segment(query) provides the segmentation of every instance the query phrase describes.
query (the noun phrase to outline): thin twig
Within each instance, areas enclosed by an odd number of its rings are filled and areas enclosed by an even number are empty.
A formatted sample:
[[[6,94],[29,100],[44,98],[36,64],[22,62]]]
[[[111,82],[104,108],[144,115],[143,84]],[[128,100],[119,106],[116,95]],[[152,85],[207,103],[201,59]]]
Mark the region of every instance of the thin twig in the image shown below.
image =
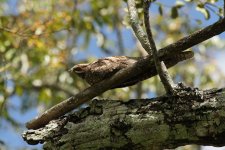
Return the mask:
[[[113,18],[114,23],[114,27],[117,39],[118,49],[119,47],[119,53],[120,55],[124,55],[125,53],[124,45],[123,40],[123,38],[119,22],[120,22],[121,19],[120,18],[119,12],[118,14],[117,12]],[[119,8],[114,8],[117,9]]]
[[[147,36],[139,23],[139,20],[135,4],[135,1],[133,0],[128,0],[127,3],[128,7],[128,11],[130,18],[130,22],[133,30],[135,34],[142,46],[148,53],[150,55],[152,54],[151,51],[150,43],[149,42]]]
[[[124,55],[125,51],[124,50],[124,45],[122,36],[121,29],[120,30],[119,25],[115,25],[115,29],[116,33],[118,46],[120,54],[120,55]]]
[[[172,94],[174,92],[175,84],[173,82],[163,61],[160,61],[158,56],[157,55],[157,49],[155,43],[153,39],[153,35],[152,35],[150,23],[149,16],[149,8],[151,3],[147,0],[144,0],[143,4],[144,16],[144,22],[147,34],[148,39],[152,50],[153,56],[153,57],[157,71],[164,87],[167,93],[168,94]]]
[[[17,31],[14,31],[10,29],[4,27],[0,27],[0,31],[1,31],[7,32],[14,35],[25,39],[28,38],[32,39],[39,38],[42,36],[44,36],[58,32],[65,30],[71,30],[67,28],[68,27],[58,29],[58,30],[53,31],[49,32],[44,32],[38,35],[37,35],[33,33],[28,34]]]
[[[37,90],[41,90],[45,88],[48,88],[54,90],[63,92],[68,95],[70,96],[75,94],[76,93],[72,91],[67,88],[63,87],[58,84],[53,84],[45,83],[41,85],[34,85],[30,86],[24,85],[19,85],[24,89],[30,89]]]
[[[205,5],[205,9],[206,8],[212,12],[213,13],[217,15],[218,16],[220,17],[218,18],[222,18],[221,14],[215,10],[211,7],[213,5]]]
[[[27,34],[24,34],[17,31],[14,31],[4,27],[0,27],[0,31],[2,31],[10,33],[14,35],[19,36],[25,38],[29,37],[28,36]]]

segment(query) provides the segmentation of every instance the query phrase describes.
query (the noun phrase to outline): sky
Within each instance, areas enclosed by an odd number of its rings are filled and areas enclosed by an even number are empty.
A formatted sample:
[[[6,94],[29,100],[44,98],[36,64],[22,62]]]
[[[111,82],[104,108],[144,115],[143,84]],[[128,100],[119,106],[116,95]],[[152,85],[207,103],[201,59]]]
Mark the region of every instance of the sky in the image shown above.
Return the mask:
[[[27,147],[27,149],[32,149],[34,148],[41,149],[42,146],[40,144],[35,146],[26,145],[28,144],[22,140],[21,135],[22,133],[25,129],[25,127],[16,129],[12,127],[10,123],[9,123],[3,119],[0,119],[1,123],[0,134],[0,141],[2,141],[8,146],[7,149],[11,150],[20,148]],[[10,105],[9,113],[10,113],[12,117],[20,123],[23,124],[33,118],[36,117],[37,113],[37,109],[35,108],[29,110],[29,111],[25,112],[21,112],[19,111],[21,106],[21,101],[20,97],[16,96],[13,96],[9,101],[8,105]],[[97,39],[94,37],[92,37],[88,48],[88,53],[86,52],[80,52],[76,54],[76,58],[81,59],[85,59],[87,54],[93,56],[97,58],[105,57],[106,55],[105,54],[101,52],[96,43],[97,43]],[[132,32],[128,29],[123,29],[122,31],[124,43],[126,48],[128,49],[132,49],[134,45]],[[218,67],[225,73],[224,65],[225,63],[225,51],[218,52],[215,53],[215,55]],[[9,1],[9,5],[8,10],[12,10],[14,11],[10,13],[18,13],[16,9],[12,9],[10,8],[15,8],[16,1],[10,0]],[[218,20],[218,17],[213,16],[210,20],[206,21],[203,22],[202,26],[206,26]],[[192,10],[190,15],[196,18],[204,20],[204,16]],[[108,36],[110,36],[110,38],[116,40],[116,38],[115,33],[112,33],[106,29],[105,30]],[[160,1],[163,2],[167,4],[168,5],[172,5],[173,1],[163,0]],[[216,148],[209,147],[205,147],[204,150],[211,150]],[[219,36],[225,39],[225,33],[224,33]],[[157,10],[156,6],[155,9],[153,6],[152,11],[157,11]],[[83,39],[81,38],[81,43]]]

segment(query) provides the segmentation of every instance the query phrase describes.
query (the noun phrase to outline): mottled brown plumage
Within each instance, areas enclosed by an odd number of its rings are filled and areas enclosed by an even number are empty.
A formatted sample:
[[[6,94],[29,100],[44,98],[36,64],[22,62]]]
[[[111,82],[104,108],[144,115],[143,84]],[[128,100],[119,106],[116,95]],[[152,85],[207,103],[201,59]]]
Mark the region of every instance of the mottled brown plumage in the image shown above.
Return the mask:
[[[114,56],[112,57],[107,57],[102,59],[98,59],[98,60],[92,63],[86,64],[80,64],[76,65],[69,70],[71,72],[76,74],[80,77],[84,79],[88,84],[92,85],[102,81],[103,80],[112,76],[117,72],[122,69],[127,67],[128,65],[132,65],[136,63],[138,65],[140,61],[147,61],[144,65],[140,65],[139,68],[143,70],[141,74],[136,74],[131,78],[127,79],[123,82],[119,83],[116,87],[111,87],[113,88],[124,87],[133,85],[140,81],[141,81],[156,75],[157,73],[156,69],[155,68],[153,58],[149,58],[149,56],[141,57],[136,57],[118,56]],[[194,54],[194,53],[190,51],[186,51],[178,54],[176,54],[172,57],[168,57],[168,58],[164,57],[160,59],[164,61],[164,62],[168,68],[176,64],[181,61],[192,58]]]

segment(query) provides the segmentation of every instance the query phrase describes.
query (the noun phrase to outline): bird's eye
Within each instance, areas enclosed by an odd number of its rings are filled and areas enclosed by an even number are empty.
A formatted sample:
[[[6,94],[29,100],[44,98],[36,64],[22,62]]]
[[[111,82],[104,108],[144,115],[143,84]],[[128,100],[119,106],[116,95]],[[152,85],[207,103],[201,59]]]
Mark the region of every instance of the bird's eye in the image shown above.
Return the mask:
[[[86,69],[85,69],[87,66],[87,64],[81,64],[74,66],[72,69],[73,72],[80,73],[84,73]]]
[[[78,66],[76,66],[73,70],[77,72],[83,71],[82,67]]]

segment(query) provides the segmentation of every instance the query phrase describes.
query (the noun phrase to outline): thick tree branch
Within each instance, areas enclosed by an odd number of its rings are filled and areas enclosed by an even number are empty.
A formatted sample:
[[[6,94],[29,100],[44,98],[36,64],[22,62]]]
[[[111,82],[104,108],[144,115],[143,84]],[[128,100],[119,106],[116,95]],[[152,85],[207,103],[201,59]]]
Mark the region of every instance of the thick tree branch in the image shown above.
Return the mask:
[[[115,83],[120,82],[125,79],[128,78],[133,78],[131,77],[137,73],[135,72],[142,72],[140,71],[143,67],[140,69],[139,66],[141,64],[146,64],[144,63],[150,64],[148,59],[146,62],[142,60],[138,63],[139,65],[134,65],[124,69],[115,74],[114,76],[94,86],[90,87],[74,96],[60,103],[46,111],[41,115],[27,123],[27,128],[32,129],[36,129],[41,127],[45,125],[50,121],[59,117],[65,114],[74,109],[80,105],[88,101],[96,96],[101,94],[109,89],[114,86],[115,86]],[[173,54],[181,52],[187,49],[208,39],[225,31],[225,19],[223,18],[217,22],[201,30],[197,31],[190,35],[186,37],[182,38],[182,39],[159,50],[158,55],[160,57],[168,57],[173,58]],[[148,58],[152,60],[152,57],[148,56],[150,57]]]
[[[143,99],[132,100],[126,103],[119,101],[112,100],[104,101],[93,100],[91,106],[70,115],[51,122],[45,127],[37,130],[29,130],[24,133],[23,137],[28,143],[33,144],[45,142],[44,149],[118,149],[153,149],[160,150],[166,148],[175,148],[182,145],[191,144],[221,146],[225,145],[224,137],[225,133],[225,124],[224,126],[225,113],[224,109],[225,105],[225,89],[201,91],[197,89],[188,88],[183,91],[180,91],[179,96],[158,97],[158,98],[149,100]]]
[[[161,62],[157,54],[157,49],[155,43],[153,39],[153,36],[151,30],[149,15],[149,9],[151,2],[147,1],[149,0],[144,0],[143,4],[144,18],[144,22],[147,34],[148,39],[150,44],[153,56],[153,57],[157,72],[158,73],[164,87],[168,95],[169,94],[173,94],[174,92],[175,84],[174,84],[172,79],[169,74],[167,69],[166,66],[162,60]]]

